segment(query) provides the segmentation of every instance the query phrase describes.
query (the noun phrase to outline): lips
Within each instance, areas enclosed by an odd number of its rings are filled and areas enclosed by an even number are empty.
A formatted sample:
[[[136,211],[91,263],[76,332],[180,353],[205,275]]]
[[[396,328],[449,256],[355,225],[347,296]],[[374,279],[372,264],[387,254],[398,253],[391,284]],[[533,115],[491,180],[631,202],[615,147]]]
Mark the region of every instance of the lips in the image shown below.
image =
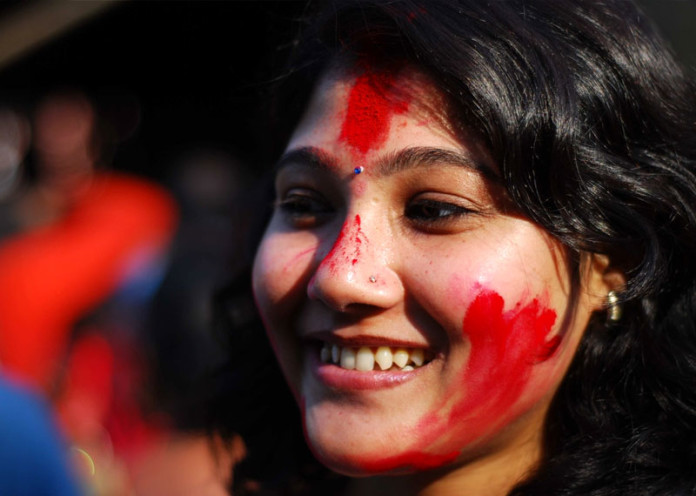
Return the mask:
[[[332,343],[322,340],[308,344],[308,364],[320,382],[332,389],[345,391],[387,388],[396,386],[417,377],[435,357],[435,353],[429,349],[416,346],[406,346],[402,343],[389,345],[365,338],[341,343]]]

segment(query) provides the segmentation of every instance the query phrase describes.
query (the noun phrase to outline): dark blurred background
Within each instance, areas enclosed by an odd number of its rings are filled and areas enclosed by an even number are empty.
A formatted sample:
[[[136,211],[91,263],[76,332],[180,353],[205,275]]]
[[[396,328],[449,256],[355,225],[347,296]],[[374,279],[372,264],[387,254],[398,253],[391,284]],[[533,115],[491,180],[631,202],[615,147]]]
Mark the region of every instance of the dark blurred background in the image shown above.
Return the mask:
[[[7,0],[0,5],[0,98],[30,105],[47,90],[62,86],[80,87],[93,98],[100,110],[116,121],[123,135],[113,158],[114,167],[158,177],[182,151],[199,146],[229,149],[254,168],[256,152],[264,147],[263,138],[258,136],[259,118],[258,106],[267,82],[274,75],[295,29],[291,20],[301,14],[304,2],[284,1],[85,1],[47,2]],[[696,69],[696,2],[692,0],[642,0],[641,4],[660,27],[686,65]]]
[[[183,152],[199,146],[227,149],[252,166],[255,153],[263,143],[257,132],[259,99],[283,56],[294,29],[290,20],[301,13],[303,2],[232,1],[178,2],[148,1],[67,1],[63,2],[5,1],[0,6],[0,99],[29,106],[49,90],[64,87],[83,90],[94,100],[100,113],[118,129],[119,141],[111,166],[157,177]]]
[[[176,1],[101,1],[69,2],[5,1],[0,6],[0,40],[0,99],[24,102],[28,105],[48,90],[63,86],[78,87],[87,92],[106,113],[113,113],[124,134],[113,159],[113,166],[157,177],[184,150],[197,145],[229,148],[253,167],[256,150],[264,145],[258,134],[258,99],[283,56],[295,27],[290,20],[301,14],[304,2],[238,1]],[[689,0],[642,0],[642,4],[669,39],[686,65],[696,68],[696,2]]]

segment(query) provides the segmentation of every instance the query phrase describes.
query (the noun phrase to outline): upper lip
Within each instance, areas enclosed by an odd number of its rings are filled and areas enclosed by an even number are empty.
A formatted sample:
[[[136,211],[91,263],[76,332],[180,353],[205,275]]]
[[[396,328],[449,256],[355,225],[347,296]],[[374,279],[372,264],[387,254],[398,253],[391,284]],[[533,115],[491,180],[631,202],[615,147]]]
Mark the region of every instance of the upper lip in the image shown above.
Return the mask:
[[[308,333],[302,337],[306,340],[326,342],[330,344],[334,344],[345,347],[355,347],[366,346],[371,347],[388,346],[394,348],[413,348],[432,349],[431,345],[423,340],[400,339],[390,336],[385,336],[377,334],[357,333],[342,331],[321,330]]]

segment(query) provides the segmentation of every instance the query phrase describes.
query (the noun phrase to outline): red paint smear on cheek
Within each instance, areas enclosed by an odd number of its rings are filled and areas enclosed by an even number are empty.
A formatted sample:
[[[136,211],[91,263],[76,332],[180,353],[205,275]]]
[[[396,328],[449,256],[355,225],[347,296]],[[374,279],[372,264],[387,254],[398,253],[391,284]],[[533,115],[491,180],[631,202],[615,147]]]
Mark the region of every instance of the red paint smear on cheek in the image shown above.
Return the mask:
[[[560,342],[559,338],[546,341],[556,320],[556,311],[546,308],[537,298],[524,305],[518,304],[507,312],[503,312],[504,302],[500,295],[492,291],[482,291],[475,299],[468,309],[463,322],[463,331],[471,343],[471,352],[469,362],[462,374],[462,385],[466,390],[465,400],[460,401],[453,410],[450,420],[456,422],[466,419],[480,404],[485,407],[485,416],[494,419],[502,418],[520,396],[531,375],[533,366],[543,359],[550,358]]]
[[[296,269],[301,260],[306,257],[310,254],[316,251],[316,247],[312,247],[304,250],[294,256],[291,261],[286,264],[283,269],[283,273],[287,273],[292,271]]]
[[[560,338],[547,339],[556,320],[556,312],[547,308],[537,299],[504,313],[504,299],[494,291],[484,290],[478,294],[468,308],[463,323],[463,331],[472,346],[469,358],[461,373],[461,380],[443,399],[443,403],[422,419],[417,427],[418,439],[413,449],[398,456],[360,461],[364,470],[377,473],[406,468],[424,470],[445,464],[457,458],[461,449],[482,435],[489,434],[513,419],[517,413],[513,408],[528,382],[535,364],[552,357],[560,342]],[[441,455],[428,452],[436,445],[443,446]],[[453,404],[448,399],[457,398]]]
[[[387,140],[391,122],[394,115],[405,113],[408,108],[408,102],[394,94],[394,76],[387,73],[378,73],[368,71],[358,76],[349,93],[347,111],[341,130],[339,139],[345,142],[362,155],[378,147]]]

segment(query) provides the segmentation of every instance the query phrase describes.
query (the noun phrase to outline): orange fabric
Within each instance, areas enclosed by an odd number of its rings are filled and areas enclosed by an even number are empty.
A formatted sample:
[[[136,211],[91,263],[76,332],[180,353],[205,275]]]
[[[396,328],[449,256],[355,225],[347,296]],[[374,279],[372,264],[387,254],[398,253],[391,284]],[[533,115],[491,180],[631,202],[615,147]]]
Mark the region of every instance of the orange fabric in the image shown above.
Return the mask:
[[[42,387],[49,385],[57,362],[62,355],[71,329],[77,320],[108,297],[118,285],[130,256],[140,250],[162,250],[168,243],[176,223],[176,207],[169,194],[159,187],[139,179],[115,174],[104,174],[96,177],[92,185],[76,202],[68,214],[58,222],[11,238],[0,245],[0,362],[5,369]]]

